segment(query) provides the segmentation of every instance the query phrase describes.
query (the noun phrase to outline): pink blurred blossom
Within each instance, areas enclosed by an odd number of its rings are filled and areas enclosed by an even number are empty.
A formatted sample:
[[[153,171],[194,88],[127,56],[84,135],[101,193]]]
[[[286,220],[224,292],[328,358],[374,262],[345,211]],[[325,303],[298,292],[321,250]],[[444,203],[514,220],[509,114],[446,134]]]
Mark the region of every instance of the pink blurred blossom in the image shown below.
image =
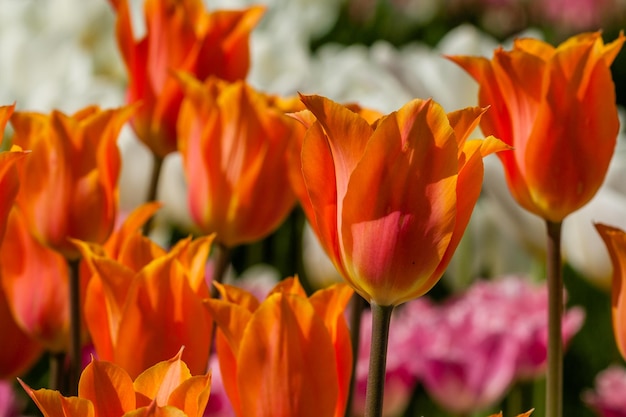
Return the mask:
[[[539,283],[532,283],[529,279],[518,276],[508,276],[491,281],[479,281],[473,285],[459,302],[478,315],[477,320],[488,320],[494,331],[503,333],[508,337],[513,337],[519,345],[519,351],[516,375],[518,379],[531,379],[541,376],[545,371],[547,356],[547,311],[548,307],[547,288],[545,282]],[[584,311],[577,306],[569,309],[564,313],[562,327],[563,341],[566,345],[581,328],[584,320]]]
[[[507,336],[502,330],[504,317],[497,314],[490,314],[488,310],[471,303],[469,299],[463,297],[439,307],[439,318],[433,323],[432,331],[424,350],[422,368],[419,377],[429,395],[444,409],[453,413],[464,414],[485,410],[503,397],[515,379],[520,346],[515,338]]]
[[[596,377],[595,386],[595,390],[590,390],[584,393],[583,398],[584,402],[591,408],[592,408],[599,417],[626,417],[626,368],[614,365],[599,373]]]
[[[9,381],[4,380],[0,380],[0,417],[16,417],[20,415],[19,408],[20,408],[14,391],[13,386]]]
[[[204,417],[235,417],[235,413],[224,388],[219,365],[219,362],[216,354],[212,354],[209,363],[209,368],[212,372],[211,383],[211,390],[208,402],[204,413]]]
[[[608,20],[615,17],[615,13],[619,12],[620,6],[616,0],[535,0],[532,4],[533,12],[537,14],[539,19],[548,24],[572,31],[593,30],[597,30],[605,27]]]
[[[547,353],[547,291],[545,283],[533,283],[525,277],[507,276],[498,279],[477,282],[466,291],[439,305],[431,305],[422,300],[418,303],[408,303],[397,315],[394,325],[401,328],[400,341],[390,342],[390,357],[400,358],[397,364],[391,361],[393,373],[410,371],[423,385],[428,394],[444,409],[450,412],[464,414],[482,411],[494,405],[504,397],[511,385],[518,380],[540,376],[545,372]],[[582,325],[584,314],[580,308],[571,308],[564,313],[563,328],[563,339],[566,344]]]

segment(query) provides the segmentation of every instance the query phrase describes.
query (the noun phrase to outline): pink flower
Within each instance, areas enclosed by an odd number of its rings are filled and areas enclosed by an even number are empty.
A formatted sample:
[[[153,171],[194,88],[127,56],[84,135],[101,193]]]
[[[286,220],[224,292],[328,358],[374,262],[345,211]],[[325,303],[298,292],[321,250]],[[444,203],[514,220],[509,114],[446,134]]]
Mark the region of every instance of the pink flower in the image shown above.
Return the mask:
[[[626,417],[626,369],[620,366],[614,365],[597,375],[595,383],[595,391],[591,390],[584,393],[583,399],[586,404],[595,411],[599,417]]]
[[[467,291],[439,306],[432,306],[427,313],[410,311],[413,307],[412,302],[407,305],[407,315],[413,317],[409,332],[412,336],[413,355],[408,357],[407,361],[430,396],[444,409],[450,412],[461,414],[483,411],[503,398],[509,388],[517,379],[535,377],[543,373],[546,364],[547,316],[547,297],[545,284],[534,284],[521,277],[509,276],[490,281],[478,281]],[[574,307],[564,314],[563,339],[567,343],[581,326],[584,317],[583,310]]]
[[[5,380],[0,380],[0,416],[5,417],[16,417],[20,415],[18,409],[18,405],[14,390],[12,385],[9,381]]]
[[[620,7],[619,3],[614,0],[552,0],[550,1],[538,0],[532,3],[533,11],[538,14],[539,19],[548,24],[555,25],[559,28],[574,31],[596,30],[600,27],[604,27],[611,20],[612,14],[618,12]]]
[[[235,417],[236,415],[224,388],[217,354],[212,354],[209,363],[209,368],[212,374],[211,385],[211,393],[204,413],[204,417]]]
[[[420,378],[428,394],[444,409],[450,412],[464,414],[483,410],[499,401],[505,394],[515,378],[520,347],[515,338],[507,337],[500,324],[502,318],[496,313],[491,315],[484,309],[473,306],[464,299],[460,299],[456,302],[441,306],[438,319],[433,323],[431,333],[423,355]]]
[[[545,370],[547,355],[547,288],[545,284],[533,284],[527,279],[517,276],[507,276],[494,281],[480,281],[471,287],[463,299],[463,303],[467,303],[470,310],[474,310],[474,314],[483,315],[497,321],[494,325],[508,337],[514,337],[519,345],[519,351],[516,375],[518,379],[528,379],[540,376]],[[565,312],[563,319],[562,332],[563,341],[566,345],[582,326],[584,319],[584,311],[580,308],[574,307]]]

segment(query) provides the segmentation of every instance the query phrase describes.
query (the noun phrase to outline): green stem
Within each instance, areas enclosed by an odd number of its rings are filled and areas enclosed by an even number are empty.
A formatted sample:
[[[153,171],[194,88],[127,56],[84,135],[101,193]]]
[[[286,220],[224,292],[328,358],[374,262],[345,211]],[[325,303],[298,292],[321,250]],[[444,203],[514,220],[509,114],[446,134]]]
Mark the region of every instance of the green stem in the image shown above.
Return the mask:
[[[344,416],[349,417],[352,415],[352,404],[354,395],[354,391],[356,383],[356,372],[359,354],[361,321],[362,315],[366,302],[359,294],[354,293],[351,300],[350,319],[350,330],[352,349],[353,362],[352,363],[351,376],[348,394]]]
[[[162,169],[164,158],[160,157],[153,153],[153,161],[152,172],[149,185],[147,198],[146,200],[147,202],[156,201],[159,181]],[[153,218],[151,218],[143,225],[143,234],[148,235],[152,229],[153,223]]]
[[[380,306],[373,302],[371,303],[372,319],[372,326],[371,345],[365,405],[365,417],[381,417],[383,409],[384,386],[386,373],[386,362],[390,323],[393,306]]]
[[[80,280],[79,267],[80,263],[79,259],[68,260],[69,272],[69,293],[70,315],[70,336],[69,359],[69,380],[68,395],[73,396],[78,395],[78,386],[82,364],[81,347],[82,349],[81,328],[80,295]]]
[[[216,256],[214,272],[213,273],[212,282],[221,283],[223,282],[226,271],[230,263],[231,257],[231,248],[219,243],[216,245],[218,251]],[[216,322],[213,322],[213,326],[211,331],[211,335],[209,345],[209,355],[213,350],[216,335],[217,327]],[[212,299],[216,299],[220,296],[216,287],[217,286],[211,285],[210,292],[210,296]]]
[[[226,272],[230,263],[231,257],[231,249],[225,245],[217,243],[217,252],[216,256],[214,272],[213,273],[212,282],[222,283]],[[217,288],[212,285],[211,288],[211,298],[217,298],[218,296]]]
[[[68,375],[65,371],[65,361],[67,357],[65,353],[57,353],[51,352],[49,358],[49,389],[62,392],[67,392],[67,386],[65,377]]]
[[[506,398],[506,404],[507,416],[516,416],[520,414],[523,407],[522,405],[523,399],[522,387],[519,382],[512,386]]]
[[[562,223],[547,221],[547,233],[548,237],[547,254],[548,308],[548,349],[546,385],[546,417],[562,417],[563,387],[563,354],[561,328],[563,305],[563,289],[561,247],[561,229]]]

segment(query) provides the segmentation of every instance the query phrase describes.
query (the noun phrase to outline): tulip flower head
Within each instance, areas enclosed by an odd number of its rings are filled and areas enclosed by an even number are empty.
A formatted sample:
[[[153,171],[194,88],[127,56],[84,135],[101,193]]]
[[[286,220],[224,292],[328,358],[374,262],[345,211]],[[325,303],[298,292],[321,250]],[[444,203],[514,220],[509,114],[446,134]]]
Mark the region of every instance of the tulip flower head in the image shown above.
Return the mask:
[[[211,77],[204,84],[182,73],[180,78],[185,90],[185,99],[181,107],[179,122],[179,146],[189,187],[189,206],[192,218],[204,233],[216,233],[216,241],[228,247],[253,242],[264,237],[276,229],[295,205],[296,199],[289,185],[288,174],[288,145],[294,136],[301,133],[302,125],[285,115],[279,99],[259,93],[241,81],[229,83]]]
[[[201,0],[145,0],[144,7],[146,34],[140,39],[134,39],[129,0],[110,0],[117,13],[116,32],[119,46],[129,74],[127,97],[129,103],[139,102],[139,109],[131,121],[140,140],[148,146],[152,152],[162,158],[176,150],[176,126],[180,104],[183,96],[179,83],[171,74],[175,71],[186,71],[203,80],[212,75],[231,81],[245,79],[249,66],[249,50],[248,39],[251,31],[263,15],[264,8],[258,6],[239,11],[207,11]]]
[[[58,353],[68,350],[69,333],[70,329],[69,302],[68,282],[69,278],[67,261],[61,254],[49,248],[33,237],[23,213],[18,207],[14,207],[9,216],[4,240],[0,252],[0,281],[6,296],[7,304],[20,328],[33,339],[45,346],[47,350]]]
[[[619,52],[626,38],[622,33],[617,40],[605,45],[599,32],[574,36],[556,47],[535,39],[517,39],[511,51],[497,48],[491,60],[481,57],[455,56],[449,58],[468,72],[480,84],[479,105],[492,107],[482,119],[480,125],[484,134],[496,136],[512,147],[513,151],[498,154],[504,168],[509,189],[519,204],[527,210],[549,221],[560,222],[567,216],[584,205],[594,196],[604,179],[615,148],[619,126],[614,85],[609,67]]]
[[[0,345],[0,379],[10,378],[27,370],[38,358],[43,350],[41,344],[24,331],[16,321],[10,308],[4,286],[0,286],[0,328],[5,336],[5,342]],[[28,153],[15,146],[9,151],[0,152],[0,248],[1,248],[9,215],[19,188],[19,174],[16,164],[25,157]],[[0,107],[0,142],[1,144],[5,127],[14,110],[14,105]],[[10,387],[7,383],[2,389],[4,401],[0,408],[0,413],[10,415],[9,408],[13,406]],[[8,249],[3,249],[0,253],[9,253]],[[3,275],[0,268],[0,281]]]
[[[77,397],[64,397],[57,391],[46,389],[34,390],[20,380],[23,387],[45,416],[87,417],[108,416],[122,416],[133,417],[155,415],[172,416],[201,417],[208,401],[210,390],[211,374],[192,376],[186,365],[181,359],[182,350],[173,358],[158,363],[143,372],[133,381],[124,369],[112,363],[93,359],[81,375]]]
[[[141,234],[139,228],[155,211],[158,206],[153,203],[138,207],[128,218],[125,223],[112,237],[105,247],[75,241],[93,273],[86,290],[84,313],[86,322],[99,358],[113,362],[121,366],[132,376],[136,376],[144,369],[168,357],[181,346],[186,346],[182,357],[194,375],[200,374],[207,368],[212,320],[201,301],[210,295],[205,279],[205,266],[214,236],[206,236],[193,240],[189,238],[181,240],[167,252]]]
[[[482,140],[466,140],[486,110],[478,108],[469,108],[448,114],[433,100],[413,100],[399,110],[370,123],[357,113],[322,96],[301,96],[302,101],[317,120],[309,128],[302,145],[302,172],[315,218],[311,221],[322,244],[336,267],[355,290],[367,300],[384,306],[397,305],[425,294],[441,277],[462,236],[480,192],[483,172],[482,158],[491,153],[507,149],[506,145],[492,137]]]
[[[22,212],[32,234],[41,242],[69,258],[78,258],[78,251],[68,238],[80,239],[91,242],[103,243],[112,231],[117,211],[117,183],[120,167],[120,154],[116,143],[118,134],[122,126],[130,116],[132,108],[102,110],[94,106],[85,108],[72,115],[67,115],[55,110],[50,115],[17,111],[10,119],[15,132],[13,139],[14,143],[26,149],[32,150],[32,155],[24,161],[22,183],[16,202]]]
[[[338,284],[307,297],[297,279],[286,279],[278,284],[262,303],[245,291],[236,287],[217,284],[222,300],[208,298],[205,302],[220,329],[216,341],[224,387],[238,417],[307,417],[332,416],[339,417],[344,415],[351,373],[352,355],[349,332],[343,313],[353,291],[344,284]]]

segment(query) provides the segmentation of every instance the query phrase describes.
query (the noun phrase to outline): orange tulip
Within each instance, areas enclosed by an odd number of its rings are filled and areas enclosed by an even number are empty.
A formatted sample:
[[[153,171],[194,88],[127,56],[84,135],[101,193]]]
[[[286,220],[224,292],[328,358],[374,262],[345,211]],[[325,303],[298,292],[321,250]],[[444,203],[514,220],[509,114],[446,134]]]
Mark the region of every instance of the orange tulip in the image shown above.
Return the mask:
[[[291,186],[295,193],[308,221],[313,224],[312,230],[317,232],[317,228],[315,225],[315,216],[304,180],[302,170],[302,149],[304,134],[294,136],[296,136],[289,146],[289,169],[288,173]],[[374,110],[362,107],[356,104],[347,104],[346,107],[363,117],[370,125],[383,116],[383,114]],[[288,115],[301,122],[303,126],[307,129],[316,121],[315,117],[309,110],[303,110]]]
[[[192,376],[187,366],[181,359],[181,352],[173,358],[159,363],[141,373],[133,382],[130,375],[122,368],[110,362],[94,360],[86,367],[81,376],[78,391],[78,397],[63,397],[60,392],[47,389],[34,390],[21,381],[22,386],[37,405],[45,417],[93,417],[114,416],[135,417],[142,416],[201,417],[208,401],[210,390],[211,375]]]
[[[67,258],[77,258],[78,252],[67,238],[72,238],[101,243],[107,239],[113,227],[117,209],[117,183],[120,167],[120,156],[116,142],[119,131],[130,115],[130,108],[100,111],[97,107],[88,107],[70,116],[54,110],[50,115],[36,113],[17,112],[10,119],[15,131],[14,143],[32,151],[23,166],[22,184],[16,201],[33,235],[44,244],[60,252]]]
[[[5,238],[0,251],[0,279],[10,309],[17,323],[24,332],[44,346],[47,350],[58,353],[67,351],[69,338],[69,310],[68,283],[69,275],[67,262],[62,255],[40,243],[31,234],[22,212],[18,207],[14,207],[9,216]]]
[[[486,110],[478,108],[467,108],[447,115],[439,105],[431,100],[413,100],[397,111],[372,123],[345,107],[319,96],[302,96],[303,103],[318,119],[307,131],[302,148],[302,171],[315,218],[312,222],[322,243],[334,264],[354,289],[367,300],[382,306],[397,305],[426,293],[441,277],[463,234],[481,189],[483,170],[482,158],[490,153],[506,149],[506,145],[492,137],[482,140],[466,140]]]
[[[626,232],[617,228],[602,224],[595,224],[596,228],[604,241],[609,253],[613,267],[613,273],[611,295],[611,304],[613,329],[618,349],[625,360],[626,358],[626,264]]]
[[[179,122],[179,145],[189,186],[189,206],[193,220],[204,233],[216,233],[216,239],[222,244],[229,247],[252,242],[265,237],[280,225],[295,204],[295,197],[289,186],[287,156],[288,145],[297,134],[302,134],[302,127],[294,120],[284,115],[284,109],[277,99],[257,92],[243,82],[227,83],[210,77],[204,84],[188,76],[181,75],[186,97],[182,104]]]
[[[27,370],[38,358],[42,351],[42,346],[23,331],[14,318],[12,313],[3,287],[0,285],[0,328],[4,337],[4,342],[0,344],[0,379],[11,378]],[[15,164],[28,153],[14,146],[9,152],[0,152],[0,260],[2,255],[11,251],[1,249],[6,226],[10,211],[19,188],[19,176]],[[0,144],[7,123],[14,110],[14,105],[9,106],[0,106]],[[2,272],[0,268],[0,281],[2,278]]]
[[[118,43],[129,74],[127,101],[131,103],[140,102],[139,109],[132,121],[133,126],[139,138],[157,155],[162,158],[176,150],[176,125],[182,94],[179,83],[171,75],[173,71],[181,70],[189,72],[203,80],[212,75],[232,81],[246,78],[249,66],[249,34],[264,13],[264,8],[259,6],[240,11],[206,11],[201,0],[146,0],[144,6],[146,33],[140,40],[134,38],[128,0],[110,0],[117,13],[117,24],[116,28]]]
[[[614,151],[619,125],[614,87],[609,67],[620,50],[626,38],[622,34],[612,43],[604,45],[600,32],[577,35],[555,48],[539,40],[529,39],[516,39],[512,51],[496,50],[493,58],[457,56],[450,58],[463,68],[480,84],[479,101],[480,106],[492,105],[492,109],[482,118],[481,127],[485,134],[495,135],[514,148],[512,152],[498,154],[504,167],[509,188],[520,205],[531,212],[549,221],[560,222],[569,214],[582,207],[593,197],[603,181]]]
[[[343,313],[352,293],[350,288],[341,284],[316,292],[309,299],[296,279],[287,279],[278,284],[262,303],[245,291],[232,286],[216,284],[223,299],[207,299],[205,303],[215,319],[220,330],[216,339],[222,377],[226,392],[238,417],[298,417],[343,416],[345,408],[351,372],[352,356],[349,332]]]
[[[146,221],[154,212],[156,205],[145,205],[128,218],[127,223],[111,237],[114,243],[105,248],[76,241],[93,274],[86,289],[84,316],[98,356],[122,366],[131,376],[136,376],[144,369],[170,356],[184,345],[184,359],[194,375],[204,373],[207,368],[212,328],[212,319],[202,304],[202,300],[210,295],[205,279],[205,267],[213,237],[209,236],[194,240],[182,239],[168,253],[140,233],[141,222]]]

